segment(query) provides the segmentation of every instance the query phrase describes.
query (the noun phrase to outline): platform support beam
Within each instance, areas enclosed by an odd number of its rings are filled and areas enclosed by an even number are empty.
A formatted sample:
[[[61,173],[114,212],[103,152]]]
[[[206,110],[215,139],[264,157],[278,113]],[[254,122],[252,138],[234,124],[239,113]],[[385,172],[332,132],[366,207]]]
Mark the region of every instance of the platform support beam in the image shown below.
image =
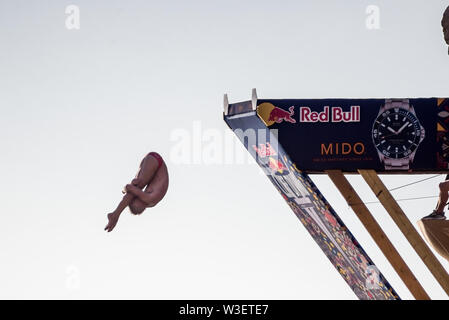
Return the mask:
[[[412,224],[374,170],[357,170],[365,180],[386,210],[415,251],[447,294],[449,295],[449,275],[413,226]]]
[[[371,213],[344,175],[341,170],[327,170],[326,172],[335,185],[359,219],[396,272],[402,280],[416,300],[430,300],[430,298],[391,242]]]

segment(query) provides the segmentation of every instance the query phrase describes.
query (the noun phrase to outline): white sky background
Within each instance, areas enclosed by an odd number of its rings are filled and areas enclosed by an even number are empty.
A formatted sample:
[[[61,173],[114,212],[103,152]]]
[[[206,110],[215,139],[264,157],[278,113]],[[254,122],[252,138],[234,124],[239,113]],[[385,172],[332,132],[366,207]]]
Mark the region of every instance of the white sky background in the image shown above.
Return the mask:
[[[123,1],[0,1],[0,176],[1,212],[0,235],[0,298],[35,298],[240,299],[357,299],[256,164],[174,164],[169,155],[176,143],[169,138],[176,130],[183,129],[193,135],[194,122],[198,120],[204,135],[209,128],[221,132],[216,140],[203,142],[202,147],[220,144],[228,130],[222,119],[222,94],[228,92],[232,102],[250,99],[251,88],[256,87],[260,98],[401,97],[448,96],[449,58],[439,22],[449,1]],[[113,210],[121,198],[121,188],[132,179],[143,156],[153,150],[160,152],[169,164],[170,188],[164,201],[137,218],[125,211],[115,230],[107,235],[103,230],[107,213]],[[403,299],[413,298],[328,178],[313,176],[315,182],[373,260]],[[368,206],[432,298],[447,299],[446,295],[380,205]],[[442,177],[393,192],[397,198],[436,195]],[[400,203],[413,223],[434,208],[436,199]],[[65,9],[70,3],[80,7],[81,30],[67,30]],[[378,5],[380,9],[380,30],[366,29],[367,5]],[[388,187],[398,186],[427,176],[397,176],[383,178]],[[350,176],[365,201],[374,201],[375,197],[359,176]],[[238,144],[238,153],[243,155],[247,152]],[[440,259],[447,270],[449,263]]]

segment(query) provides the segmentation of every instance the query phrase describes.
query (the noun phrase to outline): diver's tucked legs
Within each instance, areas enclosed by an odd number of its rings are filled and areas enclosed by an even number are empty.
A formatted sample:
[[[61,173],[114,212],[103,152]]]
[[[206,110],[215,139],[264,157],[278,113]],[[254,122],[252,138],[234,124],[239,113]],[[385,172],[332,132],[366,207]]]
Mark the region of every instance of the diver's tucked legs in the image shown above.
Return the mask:
[[[154,156],[149,155],[148,153],[145,158],[142,160],[139,171],[136,176],[137,177],[133,180],[131,184],[141,189],[143,189],[151,181],[159,167],[158,161],[157,161]]]
[[[150,186],[147,187],[145,191],[144,191],[137,187],[133,185],[127,185],[126,188],[127,192],[132,194],[138,198],[135,200],[139,200],[143,203],[148,207],[152,207],[156,204],[159,197],[156,193],[153,192]]]
[[[120,215],[127,206],[129,206],[132,213],[136,214],[140,214],[146,207],[148,205],[139,199],[136,199],[136,195],[132,193],[126,193],[117,207],[113,212],[107,215],[109,221],[105,229],[109,232],[113,230],[119,219]],[[151,181],[158,169],[159,165],[158,160],[154,157],[149,154],[141,161],[140,169],[135,179],[133,179],[132,184],[135,188],[143,189]]]

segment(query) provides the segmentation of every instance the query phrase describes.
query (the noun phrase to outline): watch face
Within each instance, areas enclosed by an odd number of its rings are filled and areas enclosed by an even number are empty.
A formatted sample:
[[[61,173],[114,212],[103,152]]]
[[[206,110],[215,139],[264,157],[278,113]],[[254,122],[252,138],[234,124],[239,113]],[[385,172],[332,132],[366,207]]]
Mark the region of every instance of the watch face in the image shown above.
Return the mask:
[[[423,133],[419,121],[414,114],[405,109],[399,108],[395,108],[386,111],[378,116],[375,121],[373,126],[372,135],[373,141],[377,149],[386,157],[395,159],[399,159],[407,157],[416,150],[421,140],[421,136]]]

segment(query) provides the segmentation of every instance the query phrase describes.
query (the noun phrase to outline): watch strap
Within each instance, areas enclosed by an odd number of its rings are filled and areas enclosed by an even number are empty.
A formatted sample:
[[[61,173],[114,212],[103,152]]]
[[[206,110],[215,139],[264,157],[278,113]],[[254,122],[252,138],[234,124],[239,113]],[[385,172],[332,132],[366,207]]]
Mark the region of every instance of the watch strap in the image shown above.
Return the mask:
[[[395,108],[401,108],[403,109],[410,110],[410,104],[409,99],[385,99],[385,103],[382,109],[382,112],[386,110],[392,109]]]
[[[385,158],[384,161],[385,170],[408,170],[409,168],[410,162],[411,162],[409,157],[400,159]]]

